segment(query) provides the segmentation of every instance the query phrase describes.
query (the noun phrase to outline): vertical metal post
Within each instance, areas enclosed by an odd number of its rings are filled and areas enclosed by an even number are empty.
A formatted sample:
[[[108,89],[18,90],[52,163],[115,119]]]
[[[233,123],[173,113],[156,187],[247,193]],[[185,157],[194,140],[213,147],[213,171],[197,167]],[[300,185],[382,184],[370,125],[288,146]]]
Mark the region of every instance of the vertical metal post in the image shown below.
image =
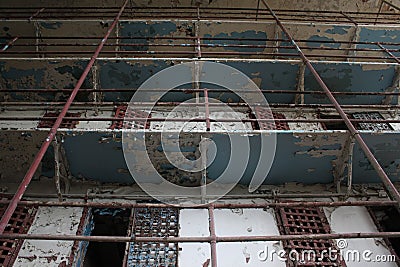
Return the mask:
[[[70,96],[67,101],[50,131],[47,137],[43,143],[33,162],[27,172],[24,178],[20,184],[16,192],[2,217],[0,223],[0,234],[3,233],[18,204],[26,190],[32,179],[34,174],[38,168],[42,159],[55,136],[59,127],[60,127],[61,123],[78,92],[86,78],[89,73],[91,68],[96,60],[108,38],[118,22],[129,0],[125,0],[125,1],[119,12],[104,37],[99,44],[92,57],[82,74]]]
[[[217,267],[217,258],[216,239],[215,223],[214,210],[214,205],[212,204],[210,204],[209,208],[208,206],[209,220],[209,228],[211,240],[210,242],[211,244],[211,259],[212,267]]]
[[[358,130],[357,130],[349,119],[344,111],[333,95],[330,90],[322,79],[309,60],[302,51],[291,35],[284,26],[274,12],[269,6],[265,0],[261,0],[270,12],[279,26],[291,42],[306,65],[315,78],[318,83],[322,88],[329,99],[347,126],[351,134],[355,139],[358,143],[371,164],[381,179],[389,195],[392,199],[396,201],[400,204],[400,194],[374,156],[371,151],[362,138]]]

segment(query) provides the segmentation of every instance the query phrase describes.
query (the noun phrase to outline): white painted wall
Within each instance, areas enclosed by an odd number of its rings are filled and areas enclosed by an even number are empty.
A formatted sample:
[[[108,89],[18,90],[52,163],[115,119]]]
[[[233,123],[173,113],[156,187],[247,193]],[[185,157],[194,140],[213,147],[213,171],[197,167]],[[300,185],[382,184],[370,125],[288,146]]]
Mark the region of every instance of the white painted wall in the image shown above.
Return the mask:
[[[245,236],[268,235],[279,235],[273,211],[269,208],[266,212],[262,209],[217,209],[214,211],[215,219],[216,236]],[[279,260],[276,256],[272,262],[268,259],[265,262],[258,259],[259,252],[268,249],[268,251],[274,250],[278,251],[282,249],[280,242],[239,242],[235,243],[217,243],[217,254],[218,266],[258,266],[285,266],[284,262]],[[191,210],[182,210],[180,213],[180,236],[209,236],[208,211],[205,209],[193,209]],[[182,243],[178,245],[181,249],[178,261],[180,266],[184,267],[189,266],[197,266],[201,267],[210,257],[210,245],[207,243],[200,243],[186,244]]]
[[[73,241],[57,241],[35,240],[25,240],[23,244],[13,267],[58,267],[61,262],[67,262],[73,245]],[[59,235],[63,234],[68,235],[75,235],[82,215],[83,208],[75,207],[39,207],[37,214],[32,225],[29,230],[28,234],[55,234]]]
[[[378,232],[376,227],[366,208],[364,207],[339,207],[337,208],[324,208],[327,218],[330,223],[331,229],[333,233],[357,233]],[[347,246],[344,250],[345,255],[351,250],[357,250],[362,253],[365,251],[370,250],[372,254],[370,256],[366,255],[368,258],[375,259],[375,256],[382,255],[392,255],[386,247],[382,239],[346,239]],[[354,260],[351,256],[346,262],[347,267],[382,266],[398,266],[393,262],[386,262],[366,261],[361,254],[360,261]]]

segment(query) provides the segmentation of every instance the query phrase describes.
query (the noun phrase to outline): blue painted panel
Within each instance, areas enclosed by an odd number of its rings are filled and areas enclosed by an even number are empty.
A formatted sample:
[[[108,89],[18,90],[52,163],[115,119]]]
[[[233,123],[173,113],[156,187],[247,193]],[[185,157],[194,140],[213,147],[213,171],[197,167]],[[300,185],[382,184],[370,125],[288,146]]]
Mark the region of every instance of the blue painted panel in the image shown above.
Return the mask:
[[[125,161],[122,151],[122,147],[120,142],[116,142],[112,134],[90,132],[86,132],[75,136],[71,135],[65,136],[64,146],[72,175],[77,178],[84,178],[101,182],[129,184],[133,183],[131,176],[127,171],[127,167]]]
[[[259,31],[251,30],[246,30],[248,31],[238,32],[221,33],[214,35],[206,34],[202,37],[207,38],[228,38],[232,40],[211,40],[203,39],[203,43],[212,47],[214,45],[218,45],[218,48],[222,48],[227,51],[248,52],[263,52],[265,48],[263,47],[230,47],[227,45],[246,45],[253,46],[251,45],[265,46],[265,41],[261,40],[263,39],[267,39],[267,33]],[[262,39],[256,41],[254,40],[239,40],[241,39]]]
[[[313,65],[323,80],[332,91],[347,92],[382,92],[392,85],[392,81],[395,73],[395,69],[394,65],[382,65],[370,68],[361,64],[335,63],[314,63]],[[366,96],[344,95],[335,95],[340,104],[381,104],[381,102],[384,98],[384,96]],[[317,82],[311,73],[307,68],[305,75],[305,91],[322,91],[322,89]],[[305,103],[314,103],[329,104],[330,102],[328,98],[324,95],[317,95],[305,95]]]
[[[375,28],[361,27],[359,38],[359,41],[364,42],[391,42],[400,43],[400,29],[396,28],[391,28],[379,29]],[[358,45],[358,48],[365,48],[380,49],[377,45]]]
[[[395,182],[400,182],[400,137],[399,133],[391,133],[379,134],[363,133],[362,136],[368,146],[391,180]],[[364,154],[360,147],[356,144],[354,149],[353,170],[353,181],[356,183],[380,182],[380,179]]]

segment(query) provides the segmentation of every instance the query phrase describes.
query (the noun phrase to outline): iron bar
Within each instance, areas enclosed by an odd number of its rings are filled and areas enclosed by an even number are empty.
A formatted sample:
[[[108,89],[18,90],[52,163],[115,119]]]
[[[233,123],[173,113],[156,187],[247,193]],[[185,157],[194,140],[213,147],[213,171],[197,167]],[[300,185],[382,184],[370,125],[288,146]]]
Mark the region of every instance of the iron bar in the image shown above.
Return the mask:
[[[2,217],[0,221],[0,234],[3,233],[18,204],[26,190],[26,189],[31,181],[34,174],[38,168],[43,157],[48,148],[55,136],[57,131],[61,124],[64,117],[65,117],[70,106],[82,85],[90,70],[96,60],[109,36],[116,25],[124,10],[124,9],[128,2],[128,0],[125,1],[116,17],[103,38],[99,44],[92,57],[82,74],[69,98],[68,99],[54,124],[51,129],[46,139],[43,143],[39,151],[36,155],[34,160],[27,172],[25,176],[19,186],[17,191],[13,197]]]
[[[208,206],[209,224],[209,229],[210,235],[211,241],[210,239],[211,249],[211,259],[212,267],[217,267],[217,247],[216,249],[217,237],[215,227],[214,207],[214,205],[212,204]]]
[[[103,242],[117,243],[134,242],[142,243],[146,242],[175,243],[193,243],[212,242],[213,238],[209,236],[205,237],[142,237],[130,236],[132,237],[124,236],[93,236],[71,235],[38,234],[0,234],[0,239],[14,239],[37,240],[59,240],[72,241]],[[396,238],[400,237],[400,232],[376,232],[366,233],[360,232],[356,233],[320,234],[288,235],[255,236],[215,236],[215,242],[254,242],[258,241],[262,242],[271,241],[298,240],[319,240],[342,239],[362,239],[383,238],[387,237],[392,238]]]
[[[395,187],[383,169],[378,162],[369,148],[364,141],[359,132],[352,123],[340,105],[335,98],[331,93],[330,90],[322,79],[309,60],[298,46],[296,42],[279,19],[274,12],[269,6],[266,0],[261,0],[267,8],[275,19],[278,24],[287,37],[296,48],[300,56],[303,60],[306,65],[313,75],[318,83],[326,93],[326,95],[332,103],[339,114],[344,121],[347,127],[350,132],[354,137],[360,146],[366,156],[382,181],[391,198],[397,201],[400,206],[400,194]]]
[[[42,93],[44,92],[49,93],[72,92],[74,89],[51,89],[29,88],[28,89],[22,88],[15,89],[0,89],[0,93],[3,92],[33,92]],[[326,94],[322,91],[303,91],[289,90],[261,89],[256,92],[257,94],[261,91],[262,93],[269,94]],[[363,96],[380,95],[400,95],[400,92],[368,92],[360,91],[348,92],[332,91],[331,94],[342,95],[359,95]],[[112,88],[86,89],[82,88],[79,92],[85,93],[90,92],[130,92],[134,93],[138,90],[135,88]],[[171,92],[181,92],[188,93],[203,92],[205,89],[179,88],[173,89],[167,89]],[[222,92],[227,93],[231,92],[232,88],[226,89],[220,88],[222,89],[206,89],[210,92]],[[251,93],[255,93],[255,92],[251,90],[238,88],[233,90],[236,92]],[[165,89],[153,88],[155,89],[141,89],[141,91],[165,91]],[[8,102],[0,102],[5,105]],[[51,102],[45,102],[48,103],[53,103]]]
[[[400,64],[400,59],[393,54],[392,52],[385,47],[383,46],[379,43],[376,44],[383,50],[394,60],[398,63]]]
[[[17,41],[19,37],[17,36],[15,37],[6,44],[0,51],[0,52],[4,52],[10,47]]]
[[[196,205],[194,204],[184,204],[176,205],[160,203],[140,203],[134,202],[130,203],[125,201],[123,202],[119,201],[115,202],[89,202],[65,201],[61,202],[57,201],[43,201],[21,200],[18,205],[31,206],[58,207],[80,207],[103,208],[163,208],[174,207],[182,209],[204,209],[210,207],[211,205],[216,209],[239,209],[237,208],[246,209],[284,207],[331,207],[354,206],[393,206],[397,205],[397,201],[385,200],[353,201],[299,201],[277,202],[253,203],[209,203]],[[10,200],[3,200],[0,200],[0,204],[6,204],[10,203]],[[318,196],[326,198],[329,197],[325,194],[319,194]],[[251,198],[258,198],[258,194],[254,194]],[[333,194],[336,196],[345,196],[345,194]],[[296,198],[304,195],[302,194],[296,194]]]
[[[28,21],[30,21],[35,17],[37,16],[45,10],[45,8],[40,8],[42,9],[37,10],[33,15],[28,18]]]
[[[149,118],[137,117],[122,118],[106,117],[64,117],[64,120],[77,121],[142,121],[159,122],[163,121],[174,122],[186,122],[189,120],[192,122],[210,122],[210,118],[206,116],[202,118],[161,118],[153,117]],[[326,122],[343,122],[343,119],[305,119],[301,118],[283,119],[276,118],[266,119],[254,119],[250,118],[236,119],[227,119],[221,118],[215,120],[218,122],[301,122],[305,123]],[[57,117],[35,117],[0,117],[0,121],[30,121],[34,120],[47,121],[52,121],[57,120]],[[400,119],[386,119],[347,119],[351,122],[356,123],[400,123]]]
[[[204,100],[205,110],[206,126],[206,131],[210,131],[211,127],[210,118],[209,101],[208,94],[208,90],[206,89],[204,89],[204,94],[205,102]]]

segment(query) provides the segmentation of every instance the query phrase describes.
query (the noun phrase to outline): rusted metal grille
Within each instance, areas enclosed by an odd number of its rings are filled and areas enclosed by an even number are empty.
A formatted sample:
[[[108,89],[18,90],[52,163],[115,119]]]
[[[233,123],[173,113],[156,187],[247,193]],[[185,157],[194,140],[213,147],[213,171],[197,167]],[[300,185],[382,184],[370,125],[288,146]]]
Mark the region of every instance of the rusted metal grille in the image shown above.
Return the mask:
[[[260,130],[290,130],[288,123],[283,121],[272,121],[268,122],[266,121],[264,122],[258,121],[258,126]],[[273,112],[267,108],[261,107],[256,107],[255,110],[257,116],[255,117],[258,119],[284,119],[286,118],[284,114]],[[254,124],[253,127],[254,129]]]
[[[73,120],[63,119],[62,124],[61,122],[60,128],[65,128],[72,129],[76,127],[76,125],[80,122],[77,120]],[[42,119],[44,120],[40,120],[38,125],[37,128],[51,128],[53,125],[55,121],[55,119],[53,120],[46,120]],[[59,116],[59,113],[57,112],[46,112],[43,117],[44,118],[55,118]],[[81,113],[68,113],[67,112],[66,117],[74,117],[79,118],[81,115]]]
[[[356,123],[355,125],[358,130],[365,130],[378,131],[393,130],[391,126],[387,123],[377,123],[371,122],[373,123]],[[380,113],[376,112],[363,112],[361,113],[353,113],[352,116],[354,119],[373,120],[382,120],[384,119]]]
[[[123,106],[118,106],[115,113],[114,118],[127,118],[131,119],[136,118],[141,118],[145,119],[151,117],[151,114],[145,111],[139,110],[135,110],[129,109],[127,113],[127,106],[125,105],[121,105]],[[135,120],[129,121],[124,121],[120,120],[118,121],[113,121],[112,125],[111,125],[110,129],[123,129],[121,128],[130,129],[149,129],[150,127],[150,122],[142,120],[138,121],[133,121]]]
[[[37,209],[38,208],[32,207],[20,207],[18,206],[12,216],[4,232],[4,233],[9,234],[13,233],[22,234],[26,234],[28,231],[34,219]],[[6,240],[2,239],[0,242],[0,266],[12,266],[24,241],[20,239],[16,240]],[[6,207],[1,205],[0,210],[1,217],[4,214]]]
[[[175,208],[137,208],[134,212],[134,218],[132,234],[137,237],[177,237],[179,229],[178,222],[179,211]],[[154,266],[173,267],[177,266],[178,244],[176,243],[161,243],[150,242],[146,243],[130,243],[128,258],[128,267],[141,267]]]
[[[317,234],[327,234],[331,233],[330,226],[322,209],[317,207],[312,207],[308,208],[281,208],[277,209],[277,216],[280,220],[280,230],[281,234],[290,235]],[[288,240],[283,242],[284,248],[289,253],[293,250],[297,251],[299,255],[307,255],[304,257],[300,257],[299,262],[293,262],[288,259],[287,262],[287,266],[346,266],[344,262],[341,258],[335,243],[331,240]],[[315,254],[304,253],[305,251],[313,251]],[[332,251],[331,255],[327,255],[326,251]]]

